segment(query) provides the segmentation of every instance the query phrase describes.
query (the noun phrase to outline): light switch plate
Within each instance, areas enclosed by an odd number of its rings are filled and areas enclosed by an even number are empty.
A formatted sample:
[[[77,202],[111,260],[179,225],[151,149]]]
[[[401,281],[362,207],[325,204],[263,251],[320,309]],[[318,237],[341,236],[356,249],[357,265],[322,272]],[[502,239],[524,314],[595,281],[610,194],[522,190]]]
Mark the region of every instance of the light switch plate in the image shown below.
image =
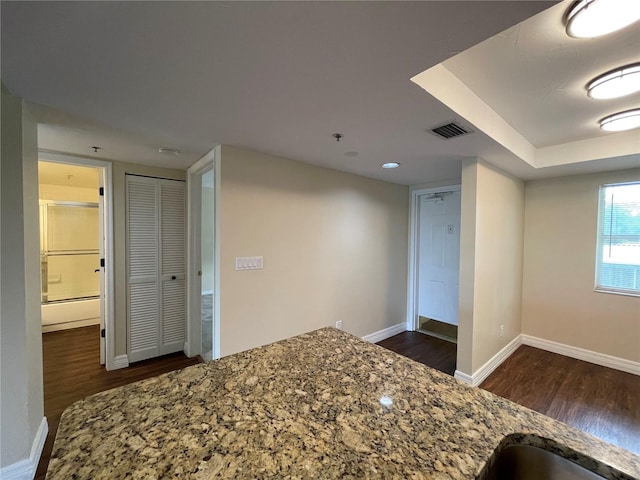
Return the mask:
[[[235,262],[235,270],[238,271],[263,269],[263,256],[252,256],[250,257],[236,257]]]

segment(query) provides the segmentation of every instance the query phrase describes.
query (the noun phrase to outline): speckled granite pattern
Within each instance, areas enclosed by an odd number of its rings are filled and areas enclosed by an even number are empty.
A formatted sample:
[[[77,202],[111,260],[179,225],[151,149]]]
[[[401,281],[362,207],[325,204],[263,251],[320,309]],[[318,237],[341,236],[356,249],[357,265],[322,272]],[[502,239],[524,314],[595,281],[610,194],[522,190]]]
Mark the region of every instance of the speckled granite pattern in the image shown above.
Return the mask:
[[[205,364],[201,364],[88,397],[70,406],[62,416],[48,471],[47,479],[130,479],[289,478],[480,479],[495,449],[516,442],[538,445],[557,452],[611,479],[640,479],[640,457],[477,388],[471,388],[446,375],[333,328],[326,328]],[[379,401],[383,394],[392,398],[393,404],[386,408]]]

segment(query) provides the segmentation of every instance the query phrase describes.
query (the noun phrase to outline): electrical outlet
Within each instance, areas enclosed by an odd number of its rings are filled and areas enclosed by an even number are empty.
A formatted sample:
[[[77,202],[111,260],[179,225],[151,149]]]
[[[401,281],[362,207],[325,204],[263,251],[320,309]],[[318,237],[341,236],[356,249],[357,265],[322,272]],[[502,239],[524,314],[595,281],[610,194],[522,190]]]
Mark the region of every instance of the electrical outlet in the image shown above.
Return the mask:
[[[335,325],[336,329],[342,330],[343,328],[342,322],[340,319],[338,322],[337,320]]]
[[[500,326],[500,337],[503,337],[504,335],[504,326],[502,323]]]

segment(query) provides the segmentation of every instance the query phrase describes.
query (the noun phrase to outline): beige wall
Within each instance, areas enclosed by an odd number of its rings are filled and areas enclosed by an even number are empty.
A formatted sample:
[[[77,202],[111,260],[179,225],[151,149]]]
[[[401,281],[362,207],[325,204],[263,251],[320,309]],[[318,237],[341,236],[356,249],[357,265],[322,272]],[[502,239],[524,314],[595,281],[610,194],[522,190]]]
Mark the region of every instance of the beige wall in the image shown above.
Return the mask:
[[[521,333],[522,268],[524,217],[524,182],[482,161],[471,160],[463,162],[462,181],[460,296],[459,316],[460,328],[457,369],[470,376]]]
[[[40,295],[37,170],[37,131],[35,122],[25,109],[21,100],[10,96],[2,85],[1,159],[0,167],[2,212],[1,219],[1,244],[0,311],[0,468],[28,459],[33,442],[43,417],[42,351],[40,317]]]
[[[337,320],[342,320],[345,331],[362,336],[405,321],[408,213],[408,188],[240,149],[224,146],[221,150],[221,354],[226,355],[326,326],[334,326]],[[234,257],[264,255],[264,270],[235,272]]]
[[[126,243],[126,197],[125,174],[134,174],[180,180],[186,180],[186,171],[170,169],[118,162],[113,162],[112,172],[113,178],[113,206],[114,236],[115,286],[114,298],[115,304],[115,356],[127,354],[127,312]]]
[[[98,192],[97,188],[71,187],[67,187],[59,185],[39,184],[40,199],[45,200],[87,202],[98,203]]]
[[[461,192],[460,258],[459,286],[458,337],[456,370],[469,375],[473,374],[472,365],[473,330],[475,285],[476,227],[477,184],[478,180],[478,162],[474,160],[463,161],[462,169]]]
[[[598,198],[599,185],[640,180],[640,169],[629,170],[527,182],[526,190],[525,236],[522,329],[525,334],[633,361],[640,362],[640,298],[594,292]]]

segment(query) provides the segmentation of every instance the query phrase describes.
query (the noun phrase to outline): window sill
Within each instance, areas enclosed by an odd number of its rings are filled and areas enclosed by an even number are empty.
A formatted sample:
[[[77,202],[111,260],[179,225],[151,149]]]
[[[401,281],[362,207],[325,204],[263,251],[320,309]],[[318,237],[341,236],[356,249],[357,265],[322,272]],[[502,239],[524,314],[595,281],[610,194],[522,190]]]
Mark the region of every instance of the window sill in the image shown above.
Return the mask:
[[[629,290],[617,289],[602,287],[597,287],[593,290],[597,293],[601,293],[618,295],[636,297],[640,297],[640,291],[633,291]]]

